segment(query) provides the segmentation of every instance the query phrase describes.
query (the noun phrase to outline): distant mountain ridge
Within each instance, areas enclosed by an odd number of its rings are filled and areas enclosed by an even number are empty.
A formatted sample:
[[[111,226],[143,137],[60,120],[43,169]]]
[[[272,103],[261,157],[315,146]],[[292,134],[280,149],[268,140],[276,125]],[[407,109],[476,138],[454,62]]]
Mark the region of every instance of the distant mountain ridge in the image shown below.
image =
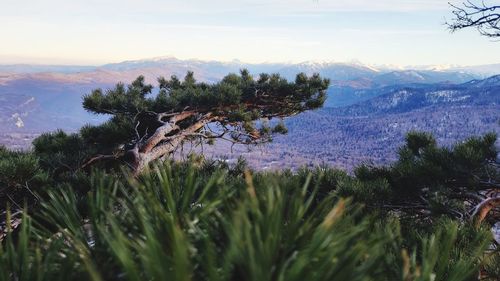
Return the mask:
[[[295,70],[307,72],[322,72],[329,73],[329,68],[336,67],[345,67],[365,73],[377,73],[381,74],[386,73],[412,70],[420,72],[462,72],[483,78],[500,73],[500,63],[494,64],[469,66],[445,65],[408,66],[404,67],[388,65],[370,65],[355,61],[351,62],[315,61],[308,61],[300,63],[247,63],[236,60],[226,62],[216,61],[210,61],[194,59],[184,60],[169,56],[137,60],[130,60],[117,63],[112,63],[101,65],[48,65],[28,64],[0,65],[0,73],[15,73],[19,74],[47,72],[68,73],[90,72],[98,70],[111,71],[121,71],[132,70],[142,68],[155,68],[168,66],[169,67],[201,69],[237,71],[239,68],[244,67],[254,72],[274,72],[272,71],[285,72],[291,69],[294,76]],[[341,80],[346,79],[341,74],[334,80]],[[349,74],[349,79],[357,78]]]
[[[98,68],[97,66],[90,66],[68,65],[42,65],[20,64],[0,65],[0,73],[11,73],[20,74],[35,73],[46,72],[69,73],[73,73],[86,71],[90,71],[94,70]]]
[[[19,65],[0,65],[0,94],[18,94],[33,97],[41,104],[41,109],[51,112],[51,107],[68,109],[74,116],[67,116],[74,119],[76,123],[81,123],[82,117],[89,118],[80,106],[81,96],[98,87],[107,88],[112,87],[118,82],[129,83],[139,75],[144,75],[149,83],[155,83],[158,77],[176,75],[182,78],[187,71],[194,71],[197,79],[201,81],[216,82],[229,72],[237,72],[242,68],[247,68],[254,74],[265,72],[279,73],[288,79],[294,79],[297,73],[304,72],[309,75],[318,72],[323,76],[331,79],[331,86],[328,99],[325,106],[344,106],[363,101],[378,95],[375,90],[387,86],[414,83],[462,83],[483,77],[478,74],[469,73],[465,70],[455,71],[441,71],[429,70],[429,66],[419,70],[400,70],[383,67],[379,68],[357,62],[349,63],[326,62],[282,63],[272,63],[250,64],[237,61],[226,62],[193,60],[182,60],[171,57],[158,58],[128,61],[97,66]],[[51,101],[52,105],[47,107],[47,100]],[[488,69],[496,69],[491,64]],[[497,71],[500,73],[500,63]]]
[[[244,148],[229,156],[233,160],[243,154],[255,168],[296,168],[300,165],[323,162],[349,169],[362,162],[385,163],[394,159],[397,148],[403,141],[404,134],[409,130],[421,130],[433,132],[441,144],[449,144],[467,137],[490,131],[500,132],[500,75],[483,79],[481,73],[469,72],[465,69],[424,67],[417,69],[395,69],[371,67],[357,63],[308,62],[297,64],[246,64],[238,61],[226,62],[210,62],[195,60],[180,60],[173,58],[159,58],[151,60],[131,61],[94,67],[69,68],[54,66],[22,66],[10,67],[0,66],[0,143],[17,149],[27,147],[32,139],[42,132],[61,128],[67,131],[75,131],[86,123],[100,123],[107,117],[91,115],[83,110],[80,97],[96,88],[111,88],[118,82],[129,83],[139,75],[145,75],[148,82],[154,83],[157,77],[175,75],[182,77],[188,71],[194,71],[198,81],[216,82],[229,72],[237,72],[242,68],[247,68],[254,74],[262,72],[277,72],[291,80],[299,72],[310,74],[316,72],[331,79],[331,86],[328,90],[328,98],[323,109],[302,114],[286,120],[289,134],[285,136],[276,136],[275,141],[256,152],[249,152]],[[205,152],[216,157],[227,154],[232,150],[226,145],[217,143],[215,148],[205,148]]]
[[[469,106],[500,105],[500,74],[483,80],[474,80],[461,84],[414,84],[389,86],[378,89],[368,90],[366,94],[374,98],[346,107],[340,108],[335,113],[339,115],[362,116],[406,112],[432,106]]]
[[[430,83],[443,82],[447,81],[455,83],[467,81],[474,78],[483,78],[500,73],[500,64],[495,64],[480,66],[463,67],[455,66],[444,67],[442,66],[430,66],[410,68],[404,67],[403,68],[386,66],[380,67],[363,64],[359,62],[343,63],[345,62],[322,62],[308,61],[300,63],[266,63],[254,64],[237,61],[224,62],[195,60],[180,60],[173,57],[162,57],[160,58],[130,61],[126,61],[119,63],[107,64],[99,67],[106,70],[123,71],[144,68],[171,67],[199,69],[202,70],[221,71],[224,73],[235,72],[242,68],[247,68],[251,73],[272,72],[277,72],[290,79],[294,79],[297,73],[302,72],[309,74],[317,72],[335,81],[355,80],[362,78],[372,78],[381,75],[391,75],[395,78],[400,79],[400,83],[417,82]],[[390,77],[381,76],[378,80],[380,84],[389,83],[385,80],[391,80]]]
[[[325,104],[326,107],[349,106],[381,95],[400,85],[441,83],[447,85],[459,84],[470,81],[479,83],[480,76],[463,72],[423,70],[382,70],[359,63],[315,62],[307,62],[295,64],[279,63],[248,64],[237,61],[226,62],[191,60],[182,60],[171,57],[121,62],[96,67],[86,66],[58,66],[22,65],[0,66],[0,93],[4,101],[4,110],[0,115],[0,128],[16,131],[51,130],[61,127],[66,129],[77,128],[87,122],[98,122],[96,118],[85,112],[81,106],[81,96],[96,88],[111,88],[118,82],[128,83],[140,75],[145,75],[149,83],[154,83],[157,77],[176,75],[182,77],[188,71],[194,71],[197,79],[201,81],[216,82],[229,72],[237,72],[242,68],[248,68],[254,75],[263,72],[279,73],[288,79],[294,79],[297,73],[304,72],[309,75],[318,72],[323,76],[331,79],[331,86],[328,91],[329,97]],[[36,106],[27,112],[18,105],[32,98]],[[51,122],[40,122],[46,118],[50,118]],[[13,119],[13,115],[18,116],[21,121]],[[4,71],[14,71],[9,73]]]

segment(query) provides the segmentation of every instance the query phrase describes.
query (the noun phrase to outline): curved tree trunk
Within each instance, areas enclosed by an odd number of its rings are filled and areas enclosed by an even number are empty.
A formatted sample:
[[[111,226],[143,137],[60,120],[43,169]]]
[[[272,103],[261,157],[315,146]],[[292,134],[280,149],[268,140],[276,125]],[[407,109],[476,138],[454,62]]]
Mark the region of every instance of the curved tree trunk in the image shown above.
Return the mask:
[[[495,208],[500,207],[500,197],[494,197],[492,198],[488,198],[484,200],[479,204],[477,205],[473,214],[472,215],[473,220],[475,221],[475,225],[478,226],[482,223],[490,211],[491,211]]]
[[[178,123],[196,115],[197,112],[187,111],[174,114],[161,113],[157,114],[157,119],[162,125],[158,127],[152,135],[140,137],[138,132],[136,132],[138,141],[132,149],[115,154],[105,155],[97,155],[88,160],[81,168],[86,169],[96,162],[106,160],[117,160],[121,159],[127,162],[132,171],[132,175],[136,177],[149,166],[149,163],[174,152],[187,139],[194,136],[205,137],[209,137],[198,132],[207,124],[215,120],[211,113],[207,113],[196,119],[186,127],[186,123],[182,128]],[[162,121],[168,116],[169,121]]]
[[[164,125],[158,127],[154,134],[141,143],[140,141],[132,151],[134,158],[132,165],[132,174],[136,177],[144,170],[145,170],[152,161],[159,159],[163,156],[173,153],[183,142],[187,138],[194,136],[200,130],[208,123],[212,121],[211,114],[206,114],[188,127],[183,129],[180,128],[177,123],[187,118],[191,117],[195,114],[191,112],[187,112],[185,113],[181,113],[170,118],[169,122],[164,122]],[[159,116],[159,121],[161,121],[161,116]]]

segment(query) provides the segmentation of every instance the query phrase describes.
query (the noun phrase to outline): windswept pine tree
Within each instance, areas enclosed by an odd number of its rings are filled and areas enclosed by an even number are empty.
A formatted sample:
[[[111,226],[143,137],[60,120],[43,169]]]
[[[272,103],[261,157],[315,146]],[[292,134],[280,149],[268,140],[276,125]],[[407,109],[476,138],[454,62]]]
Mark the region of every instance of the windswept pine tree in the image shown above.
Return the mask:
[[[158,78],[159,92],[156,96],[152,95],[154,87],[145,83],[144,77],[140,76],[131,85],[117,84],[115,88],[104,92],[100,89],[94,90],[91,94],[84,97],[83,107],[91,113],[111,115],[110,120],[99,126],[89,126],[82,128],[81,133],[85,140],[96,147],[98,153],[87,162],[86,166],[103,159],[113,159],[123,161],[129,165],[136,175],[152,161],[171,154],[186,141],[203,142],[211,142],[215,139],[224,139],[234,143],[251,145],[270,141],[272,133],[285,133],[286,129],[281,121],[273,128],[268,121],[273,118],[282,119],[312,109],[320,108],[325,101],[329,80],[323,79],[317,74],[309,77],[302,73],[297,75],[294,82],[290,82],[276,74],[262,74],[255,80],[247,70],[242,70],[240,75],[232,74],[227,75],[219,83],[211,84],[196,81],[192,72],[188,72],[183,81],[174,76],[169,79]]]

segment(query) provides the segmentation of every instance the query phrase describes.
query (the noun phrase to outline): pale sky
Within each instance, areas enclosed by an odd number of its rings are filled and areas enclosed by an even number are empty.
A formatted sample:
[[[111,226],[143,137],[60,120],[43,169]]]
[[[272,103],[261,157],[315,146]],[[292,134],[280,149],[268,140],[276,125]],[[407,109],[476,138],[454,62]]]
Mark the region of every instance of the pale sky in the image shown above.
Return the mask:
[[[183,59],[191,58],[227,61],[237,59],[247,62],[280,62],[329,61],[346,62],[354,60],[370,64],[415,65],[443,64],[470,65],[500,63],[500,42],[478,35],[475,30],[466,30],[451,34],[444,24],[452,15],[447,0],[232,0],[141,0],[0,0],[0,64],[27,63],[50,64],[100,64],[162,56],[173,56]],[[492,0],[489,2],[499,4],[500,0]]]

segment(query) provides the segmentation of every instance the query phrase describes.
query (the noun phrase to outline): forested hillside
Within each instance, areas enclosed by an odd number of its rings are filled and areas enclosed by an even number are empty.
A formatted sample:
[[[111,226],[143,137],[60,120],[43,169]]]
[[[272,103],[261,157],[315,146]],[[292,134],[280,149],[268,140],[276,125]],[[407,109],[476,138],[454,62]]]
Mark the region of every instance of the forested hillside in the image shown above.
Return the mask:
[[[416,84],[384,87],[371,90],[360,90],[354,93],[373,97],[367,100],[348,106],[322,109],[291,118],[286,121],[289,133],[285,136],[277,136],[272,144],[256,148],[249,153],[246,147],[233,146],[234,155],[229,155],[230,161],[235,161],[239,155],[244,155],[253,167],[279,169],[284,166],[295,169],[303,165],[315,165],[324,163],[350,170],[362,163],[389,164],[397,158],[396,151],[404,142],[404,137],[408,131],[415,130],[431,132],[441,145],[447,146],[471,136],[493,132],[500,133],[500,86],[499,75],[483,80],[475,80],[459,85],[437,84]],[[223,143],[213,148],[204,148],[205,153],[221,158],[230,149],[228,145]]]

